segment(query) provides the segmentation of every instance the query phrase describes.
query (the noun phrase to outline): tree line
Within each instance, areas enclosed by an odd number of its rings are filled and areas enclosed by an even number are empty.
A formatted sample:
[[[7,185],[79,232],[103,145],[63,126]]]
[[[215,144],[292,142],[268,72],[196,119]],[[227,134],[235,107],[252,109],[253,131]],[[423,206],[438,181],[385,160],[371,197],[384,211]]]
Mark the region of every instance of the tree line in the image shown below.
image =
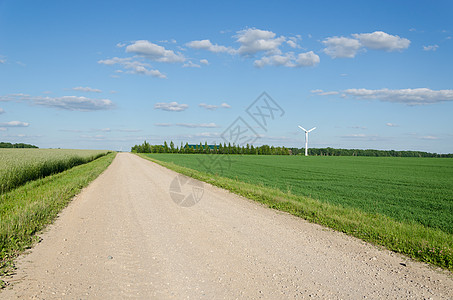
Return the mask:
[[[285,147],[277,147],[265,145],[257,147],[248,144],[244,146],[233,145],[224,143],[209,145],[205,141],[205,144],[187,144],[183,145],[183,143],[178,147],[171,141],[169,144],[165,141],[163,145],[151,145],[146,141],[140,145],[136,145],[131,148],[131,152],[142,153],[172,153],[195,154],[244,154],[267,155],[290,155],[291,153],[290,149]]]
[[[312,156],[363,156],[386,157],[436,157],[453,158],[453,154],[442,154],[432,153],[420,151],[408,151],[386,150],[364,149],[337,149],[328,147],[326,148],[308,148],[308,154]],[[304,154],[305,148],[289,148],[292,150],[292,154]]]
[[[206,144],[184,144],[181,142],[180,146],[176,146],[172,140],[169,144],[165,140],[163,145],[152,145],[145,141],[140,145],[136,145],[131,148],[131,152],[138,153],[168,153],[191,154],[233,154],[256,155],[304,155],[305,148],[296,148],[276,147],[267,145],[257,146],[250,145],[242,146],[223,143],[211,145]],[[374,150],[372,149],[338,149],[327,147],[329,148],[309,148],[308,152],[310,156],[364,156],[387,157],[448,157],[452,158],[453,154],[440,154],[417,151]]]
[[[34,145],[21,143],[17,143],[13,144],[8,142],[0,142],[0,148],[40,148]]]

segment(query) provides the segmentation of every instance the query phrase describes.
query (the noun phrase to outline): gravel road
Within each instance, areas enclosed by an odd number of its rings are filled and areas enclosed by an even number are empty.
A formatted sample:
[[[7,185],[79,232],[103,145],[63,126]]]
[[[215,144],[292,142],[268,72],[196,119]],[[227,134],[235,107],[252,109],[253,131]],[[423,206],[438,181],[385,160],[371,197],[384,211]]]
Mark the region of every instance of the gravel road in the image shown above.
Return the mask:
[[[0,292],[0,299],[119,299],[126,298],[149,299],[285,299],[295,298],[356,299],[414,298],[453,299],[453,281],[451,273],[439,270],[367,244],[359,240],[260,205],[215,187],[185,179],[176,173],[129,153],[119,153],[109,168],[77,197],[71,203],[42,235],[42,242],[18,260],[18,269],[11,286]],[[184,185],[178,193],[178,181]],[[193,193],[196,197],[181,199]],[[193,201],[201,200],[194,205],[187,207]]]

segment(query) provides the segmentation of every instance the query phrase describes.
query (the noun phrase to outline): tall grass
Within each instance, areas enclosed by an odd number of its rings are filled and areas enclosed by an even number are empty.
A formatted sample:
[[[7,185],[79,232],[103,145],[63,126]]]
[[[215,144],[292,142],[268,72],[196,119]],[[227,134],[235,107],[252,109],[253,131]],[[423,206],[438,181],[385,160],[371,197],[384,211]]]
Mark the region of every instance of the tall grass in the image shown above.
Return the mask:
[[[27,182],[65,171],[79,165],[87,163],[96,159],[108,153],[107,151],[91,150],[78,150],[56,149],[0,149],[0,195],[6,192],[21,186]]]

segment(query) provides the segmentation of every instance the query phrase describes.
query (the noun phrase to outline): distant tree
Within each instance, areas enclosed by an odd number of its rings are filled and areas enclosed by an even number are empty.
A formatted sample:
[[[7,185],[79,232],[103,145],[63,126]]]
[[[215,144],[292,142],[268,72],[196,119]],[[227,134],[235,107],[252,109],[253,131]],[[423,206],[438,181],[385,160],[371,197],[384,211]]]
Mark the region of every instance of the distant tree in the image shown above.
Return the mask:
[[[38,148],[37,146],[29,144],[19,143],[14,144],[7,142],[0,142],[0,148]]]

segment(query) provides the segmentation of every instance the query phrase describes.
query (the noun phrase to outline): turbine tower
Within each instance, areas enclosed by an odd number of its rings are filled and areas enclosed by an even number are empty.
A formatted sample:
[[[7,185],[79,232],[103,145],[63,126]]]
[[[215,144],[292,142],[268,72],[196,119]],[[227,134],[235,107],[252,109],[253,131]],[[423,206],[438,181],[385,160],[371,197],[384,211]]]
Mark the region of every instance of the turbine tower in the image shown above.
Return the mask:
[[[316,127],[313,128],[309,130],[304,129],[304,128],[299,125],[298,127],[304,131],[305,133],[305,156],[308,156],[308,133],[316,129]]]

